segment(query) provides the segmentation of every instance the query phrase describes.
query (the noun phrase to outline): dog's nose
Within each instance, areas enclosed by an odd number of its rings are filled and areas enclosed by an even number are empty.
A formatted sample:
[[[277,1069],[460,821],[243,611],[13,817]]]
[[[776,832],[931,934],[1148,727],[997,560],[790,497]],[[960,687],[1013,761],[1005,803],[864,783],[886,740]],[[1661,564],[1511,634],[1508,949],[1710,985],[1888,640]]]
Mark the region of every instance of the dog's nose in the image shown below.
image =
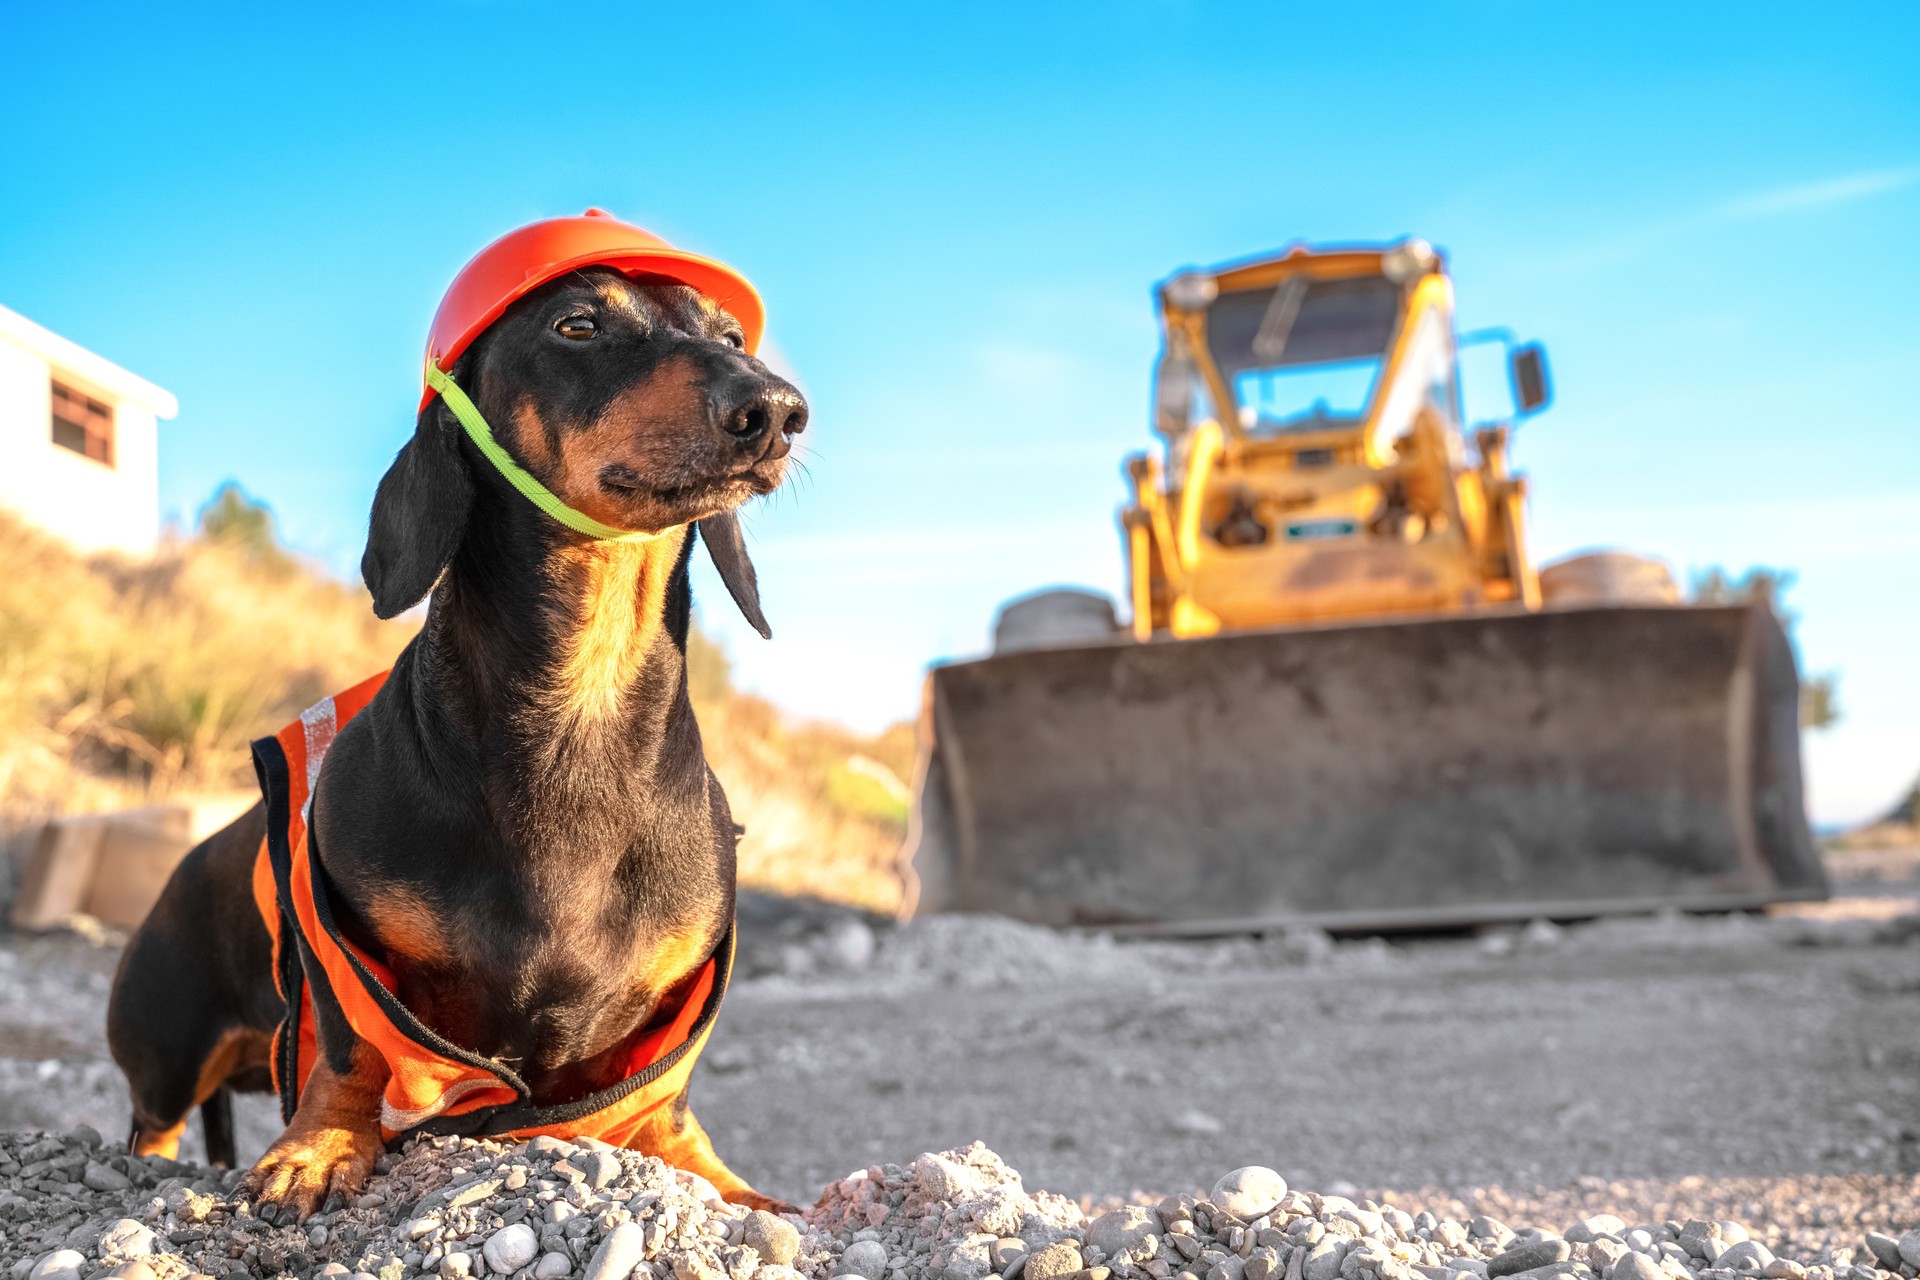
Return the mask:
[[[740,391],[733,404],[721,406],[721,424],[728,433],[748,445],[758,442],[774,431],[789,437],[805,429],[809,409],[798,391],[784,381],[760,380]]]

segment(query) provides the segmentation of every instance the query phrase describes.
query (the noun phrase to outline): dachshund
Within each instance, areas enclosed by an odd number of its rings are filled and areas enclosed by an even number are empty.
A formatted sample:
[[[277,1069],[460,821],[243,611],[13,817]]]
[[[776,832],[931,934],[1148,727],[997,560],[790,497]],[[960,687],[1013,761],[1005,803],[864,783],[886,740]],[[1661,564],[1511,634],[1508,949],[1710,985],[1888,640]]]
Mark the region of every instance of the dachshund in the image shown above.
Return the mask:
[[[123,954],[109,1006],[109,1043],[131,1086],[135,1153],[173,1155],[191,1110],[202,1107],[211,1158],[232,1163],[230,1090],[280,1089],[287,1128],[239,1185],[267,1222],[294,1222],[357,1193],[386,1144],[412,1132],[569,1132],[565,1120],[630,1083],[638,1049],[674,1028],[696,1055],[730,964],[738,828],[706,759],[688,694],[689,558],[697,536],[748,619],[768,635],[735,509],[779,486],[809,410],[799,391],[748,353],[739,323],[700,291],[664,278],[593,266],[558,277],[514,302],[447,371],[515,463],[571,509],[640,538],[584,538],[530,502],[479,449],[444,396],[432,397],[375,494],[362,570],[378,616],[393,618],[432,593],[423,625],[369,701],[337,727],[297,814],[261,763],[265,800],[187,855]],[[634,1118],[621,1142],[707,1178],[729,1201],[778,1210],[790,1207],[753,1191],[720,1160],[686,1102],[685,1058],[673,1096]],[[407,1052],[431,1053],[496,1085],[496,1105],[425,1118],[394,1112],[397,1066],[366,1019],[382,1008]],[[305,829],[300,848],[267,853],[296,817]],[[304,1038],[286,1031],[305,1002]]]

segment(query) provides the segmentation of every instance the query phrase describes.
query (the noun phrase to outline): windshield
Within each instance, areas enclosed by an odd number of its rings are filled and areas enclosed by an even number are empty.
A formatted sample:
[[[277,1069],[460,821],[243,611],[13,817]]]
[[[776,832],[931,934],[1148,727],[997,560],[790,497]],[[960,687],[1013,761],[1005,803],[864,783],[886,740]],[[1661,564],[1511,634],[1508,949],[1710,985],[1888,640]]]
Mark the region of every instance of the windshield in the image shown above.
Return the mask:
[[[1395,334],[1401,303],[1400,287],[1381,277],[1311,282],[1297,276],[1272,288],[1223,294],[1210,308],[1207,321],[1208,349],[1234,394],[1242,426],[1257,432],[1270,433],[1356,426],[1364,417]]]

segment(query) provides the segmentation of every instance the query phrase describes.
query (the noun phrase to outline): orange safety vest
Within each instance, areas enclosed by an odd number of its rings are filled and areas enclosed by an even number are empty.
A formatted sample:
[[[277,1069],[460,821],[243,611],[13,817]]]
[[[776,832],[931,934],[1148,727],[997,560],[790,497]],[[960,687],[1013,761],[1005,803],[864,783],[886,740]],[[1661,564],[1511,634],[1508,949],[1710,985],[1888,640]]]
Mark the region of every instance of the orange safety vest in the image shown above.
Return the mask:
[[[733,960],[734,931],[731,925],[703,967],[684,1003],[666,1023],[636,1035],[629,1045],[626,1076],[616,1085],[574,1102],[540,1106],[512,1067],[453,1045],[419,1022],[397,998],[395,977],[381,959],[349,942],[337,927],[328,877],[307,837],[311,798],[325,753],[342,725],[366,706],[388,678],[384,672],[313,706],[278,734],[252,744],[269,826],[253,871],[253,896],[273,942],[274,982],[287,1010],[276,1032],[271,1068],[284,1119],[289,1122],[318,1055],[310,983],[324,984],[355,1033],[382,1053],[391,1071],[380,1108],[383,1136],[390,1142],[412,1133],[532,1137],[594,1137],[617,1146],[629,1146],[650,1114],[679,1097],[717,1017]]]

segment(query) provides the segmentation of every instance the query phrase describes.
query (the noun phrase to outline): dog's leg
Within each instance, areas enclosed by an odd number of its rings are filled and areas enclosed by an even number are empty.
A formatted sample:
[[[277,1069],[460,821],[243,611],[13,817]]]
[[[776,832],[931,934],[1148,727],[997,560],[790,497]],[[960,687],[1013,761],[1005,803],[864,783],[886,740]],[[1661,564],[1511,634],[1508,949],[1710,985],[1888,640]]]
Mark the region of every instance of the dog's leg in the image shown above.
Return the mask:
[[[241,1195],[254,1202],[256,1215],[271,1223],[284,1224],[302,1220],[326,1204],[343,1203],[362,1188],[383,1146],[379,1122],[382,1093],[390,1072],[386,1061],[373,1046],[356,1038],[344,1057],[346,1070],[337,1070],[325,1045],[302,1091],[293,1122],[241,1182]]]
[[[221,1169],[232,1169],[236,1159],[233,1104],[233,1090],[223,1085],[199,1105],[207,1163],[213,1167]]]
[[[227,1163],[232,1163],[230,1097],[224,1089],[225,1082],[238,1071],[266,1066],[272,1038],[265,1033],[249,1028],[234,1028],[222,1033],[204,1057],[189,1087],[184,1078],[169,1078],[164,1072],[129,1073],[134,1114],[130,1148],[133,1155],[177,1158],[179,1142],[194,1106],[210,1106],[216,1096],[228,1096]],[[209,1131],[209,1157],[218,1163],[212,1145],[211,1127]]]
[[[714,1151],[708,1136],[690,1109],[687,1090],[683,1090],[671,1105],[657,1109],[643,1123],[629,1145],[646,1154],[656,1156],[673,1166],[699,1175],[714,1185],[727,1202],[778,1213],[798,1212],[795,1206],[755,1191],[728,1167]]]

